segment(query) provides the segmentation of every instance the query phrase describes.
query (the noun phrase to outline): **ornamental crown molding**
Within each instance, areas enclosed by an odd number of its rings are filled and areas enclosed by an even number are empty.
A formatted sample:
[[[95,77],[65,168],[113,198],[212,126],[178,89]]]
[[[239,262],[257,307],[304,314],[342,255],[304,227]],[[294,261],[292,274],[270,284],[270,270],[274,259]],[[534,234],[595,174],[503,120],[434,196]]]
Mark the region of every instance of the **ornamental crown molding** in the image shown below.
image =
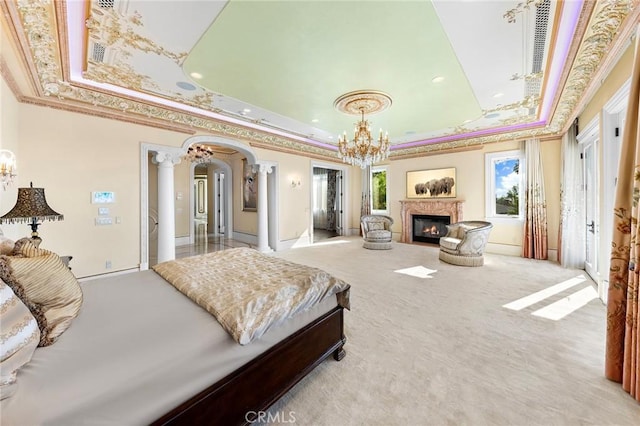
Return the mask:
[[[16,2],[1,2],[0,7],[15,29],[28,70],[32,72],[40,102],[36,102],[23,95],[18,96],[18,100],[96,115],[104,115],[99,111],[111,111],[110,117],[156,127],[161,123],[177,131],[204,132],[242,140],[256,146],[336,161],[338,152],[330,147],[314,145],[295,138],[305,139],[306,135],[294,135],[290,138],[269,132],[269,126],[258,122],[264,131],[150,102],[144,102],[112,92],[99,90],[71,82],[63,74],[64,67],[60,52],[64,52],[59,39],[58,22],[64,22],[64,16],[59,16],[64,7],[50,0],[20,0]],[[392,149],[389,158],[393,160],[447,151],[458,150],[491,143],[532,138],[559,137],[576,115],[595,83],[607,55],[615,55],[627,45],[618,42],[620,34],[628,35],[638,16],[640,0],[598,0],[584,28],[577,30],[585,32],[575,55],[566,60],[572,64],[550,121],[544,125],[507,133],[491,134],[462,139],[462,134],[473,130],[460,125],[436,143]],[[86,24],[90,28],[100,28],[100,33],[91,34],[103,43],[113,47],[130,47],[162,55],[179,63],[187,53],[171,52],[141,35],[139,29],[142,24],[135,16],[123,27],[110,12],[92,13]],[[152,85],[147,76],[126,73],[127,69],[89,62],[86,76],[105,83],[118,83],[137,90]],[[213,93],[205,93],[186,99],[178,99],[184,104],[224,114],[211,106]],[[540,100],[536,97],[527,97],[520,102],[520,107],[535,108]],[[531,121],[529,115],[509,118],[504,124],[525,124]],[[520,12],[517,8],[504,16],[506,20],[515,19]],[[537,75],[513,77],[514,78],[542,78]],[[528,0],[525,5],[533,6],[536,1]],[[9,72],[3,69],[5,79]]]

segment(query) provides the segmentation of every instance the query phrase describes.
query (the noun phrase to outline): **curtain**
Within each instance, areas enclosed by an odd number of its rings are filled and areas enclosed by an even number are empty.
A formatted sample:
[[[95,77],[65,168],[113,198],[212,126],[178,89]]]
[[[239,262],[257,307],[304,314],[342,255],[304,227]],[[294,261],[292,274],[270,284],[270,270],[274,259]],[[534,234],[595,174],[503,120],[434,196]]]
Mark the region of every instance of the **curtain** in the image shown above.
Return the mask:
[[[548,244],[547,233],[547,220],[543,173],[539,140],[535,139],[525,141],[525,159],[526,163],[525,170],[526,174],[525,183],[525,217],[522,256],[526,258],[543,259],[547,259]]]
[[[561,205],[560,228],[558,239],[558,258],[562,266],[566,268],[576,268],[583,269],[585,260],[585,230],[583,177],[580,156],[581,151],[576,138],[577,129],[574,123],[563,137],[561,155],[561,175],[560,198]]]
[[[361,217],[365,215],[371,214],[371,198],[370,194],[371,190],[371,167],[370,165],[363,169],[362,170],[362,183],[361,206]],[[362,235],[362,227],[360,230],[360,235]]]
[[[327,224],[326,229],[330,231],[336,231],[336,198],[337,178],[338,170],[328,170],[327,179],[327,203],[326,207],[327,211]]]
[[[361,211],[361,216],[367,215],[371,214],[371,166],[366,166],[366,168],[362,169],[362,188]]]
[[[621,383],[624,390],[640,402],[640,316],[638,298],[639,294],[640,248],[638,236],[640,229],[638,221],[638,199],[640,192],[640,121],[639,113],[640,93],[640,26],[636,36],[630,95],[625,126],[623,135],[614,208],[614,222],[607,305],[607,330],[605,364],[605,374],[607,378]]]
[[[313,222],[314,228],[321,229],[327,229],[327,199],[328,173],[328,169],[314,168],[313,181]]]

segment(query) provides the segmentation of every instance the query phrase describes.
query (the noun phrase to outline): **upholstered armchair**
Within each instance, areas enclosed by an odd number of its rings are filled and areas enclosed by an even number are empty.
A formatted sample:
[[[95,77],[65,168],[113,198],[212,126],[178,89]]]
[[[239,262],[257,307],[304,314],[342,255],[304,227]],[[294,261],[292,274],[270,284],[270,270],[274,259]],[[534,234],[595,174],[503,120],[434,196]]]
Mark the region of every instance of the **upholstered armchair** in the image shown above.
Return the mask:
[[[462,221],[451,225],[447,225],[448,233],[443,237],[441,237],[439,242],[440,248],[439,259],[445,262],[456,265],[465,266],[482,266],[484,262],[483,252],[486,246],[490,232],[493,226],[490,222],[480,221]]]
[[[391,249],[392,245],[392,236],[391,227],[394,222],[391,217],[384,215],[366,215],[361,217],[361,229],[364,240],[363,247],[368,249],[381,250]]]

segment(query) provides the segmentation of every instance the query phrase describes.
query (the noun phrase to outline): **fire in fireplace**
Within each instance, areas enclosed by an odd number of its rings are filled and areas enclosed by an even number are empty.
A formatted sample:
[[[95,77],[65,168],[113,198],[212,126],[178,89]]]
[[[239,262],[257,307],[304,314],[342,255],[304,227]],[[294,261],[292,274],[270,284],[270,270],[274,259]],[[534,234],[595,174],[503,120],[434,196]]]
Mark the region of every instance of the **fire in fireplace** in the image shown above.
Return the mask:
[[[421,242],[438,244],[440,237],[446,235],[447,231],[446,225],[450,224],[450,216],[426,215],[412,215],[413,242]]]

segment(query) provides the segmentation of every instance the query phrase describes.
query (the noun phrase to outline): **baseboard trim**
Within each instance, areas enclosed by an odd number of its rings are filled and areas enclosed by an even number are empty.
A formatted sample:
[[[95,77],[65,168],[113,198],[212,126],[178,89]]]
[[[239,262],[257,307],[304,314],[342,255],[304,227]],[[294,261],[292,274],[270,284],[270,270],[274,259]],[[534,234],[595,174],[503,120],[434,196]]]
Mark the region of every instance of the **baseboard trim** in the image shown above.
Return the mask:
[[[503,244],[491,243],[489,242],[485,248],[484,252],[488,253],[513,256],[521,256],[522,248],[521,246]]]
[[[504,255],[520,257],[522,256],[522,247],[520,246],[492,243],[488,243],[485,249],[485,253],[497,254]],[[547,249],[547,260],[554,262],[558,262],[558,254],[557,249]]]
[[[133,268],[121,270],[100,274],[93,275],[77,278],[78,282],[82,283],[82,282],[95,280],[97,279],[121,275],[138,272],[142,269],[138,267],[139,268]]]
[[[248,244],[252,246],[257,246],[258,244],[258,239],[257,235],[249,234],[235,231],[232,233],[234,241],[235,240]]]
[[[291,249],[296,248],[306,247],[312,245],[312,242],[309,235],[302,235],[302,236],[288,240],[281,240],[278,245],[278,251],[287,250]]]
[[[190,239],[190,236],[185,236],[181,237],[176,237],[175,240],[175,246],[180,246],[193,244],[192,243]]]

